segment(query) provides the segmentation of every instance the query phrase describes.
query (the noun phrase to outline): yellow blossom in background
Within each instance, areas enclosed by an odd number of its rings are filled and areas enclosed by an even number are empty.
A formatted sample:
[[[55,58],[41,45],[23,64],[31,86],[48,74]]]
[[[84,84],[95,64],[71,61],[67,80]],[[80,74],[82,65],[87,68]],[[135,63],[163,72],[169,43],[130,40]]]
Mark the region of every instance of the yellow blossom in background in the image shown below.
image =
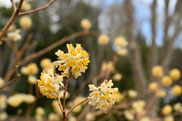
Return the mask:
[[[1,94],[0,97],[0,110],[2,110],[6,108],[7,104],[7,96],[3,94]]]
[[[120,48],[122,49],[118,49],[117,48],[116,53],[121,56],[126,56],[128,54],[128,50],[124,48]]]
[[[156,91],[157,91],[158,87],[158,84],[155,82],[153,82],[149,84],[149,90],[153,92]]]
[[[115,104],[115,98],[118,91],[118,88],[112,88],[113,85],[112,80],[107,81],[106,79],[99,87],[96,87],[92,84],[89,85],[89,89],[91,92],[89,95],[88,100],[89,98],[89,104],[93,105],[93,107],[94,105],[96,109],[101,109],[105,111],[114,104]]]
[[[168,116],[164,118],[164,121],[175,121],[173,116]]]
[[[111,71],[112,73],[115,69],[115,67],[112,61],[108,61],[110,62],[103,62],[102,64],[101,71],[104,72]]]
[[[21,104],[25,102],[25,103],[30,104],[34,103],[35,101],[35,97],[33,95],[27,94],[23,94],[19,93],[21,94],[16,94],[12,96],[9,97],[7,101],[9,105],[13,107],[17,107]]]
[[[4,81],[0,76],[0,87],[4,85]]]
[[[47,97],[48,98],[57,98],[59,93],[60,96],[60,89],[64,87],[63,80],[63,76],[61,75],[50,75],[44,72],[42,72],[40,78],[40,80],[37,80],[39,89],[40,89],[41,94]]]
[[[32,25],[32,21],[30,17],[28,16],[23,16],[22,18],[21,16],[19,23],[22,28],[26,30],[30,28]]]
[[[128,96],[131,98],[136,98],[138,94],[135,90],[129,90],[128,92]]]
[[[131,121],[135,119],[133,118],[135,118],[133,113],[130,111],[126,110],[125,112],[124,110],[124,115],[126,119]]]
[[[117,73],[113,75],[112,79],[115,81],[120,81],[122,79],[122,75],[119,73]]]
[[[143,100],[140,100],[136,101],[132,103],[132,107],[135,112],[139,114],[144,114],[145,110],[144,112],[144,108],[146,104]]]
[[[109,37],[107,35],[103,34],[99,36],[98,39],[98,44],[103,45],[105,45],[109,43]]]
[[[162,98],[166,96],[166,92],[163,90],[157,90],[156,94],[158,98],[159,97]]]
[[[38,79],[34,76],[30,75],[29,77],[28,75],[28,82],[31,84],[36,84],[37,80]]]
[[[60,109],[58,100],[54,100],[52,103],[53,110],[58,114],[62,114],[61,111],[61,109]]]
[[[128,44],[127,40],[122,36],[120,36],[116,38],[115,41],[115,45],[122,48],[125,48]]]
[[[149,117],[145,117],[139,120],[140,121],[151,121]]]
[[[175,85],[172,89],[172,93],[174,96],[178,96],[181,95],[182,91],[182,89],[180,85]]]
[[[169,76],[164,76],[162,79],[162,84],[165,86],[170,86],[171,85],[173,81],[171,77]]]
[[[94,121],[95,119],[95,115],[92,113],[87,113],[86,117],[86,121]]]
[[[155,66],[152,68],[152,72],[153,76],[158,77],[156,78],[161,78],[159,77],[163,76],[163,71],[162,67],[158,65],[159,66]]]
[[[52,63],[51,59],[47,58],[43,58],[40,63],[41,67],[44,68],[48,68],[52,67]]]
[[[115,100],[116,103],[119,103],[123,100],[125,96],[120,92],[119,91],[116,95]]]
[[[26,66],[21,68],[21,73],[25,75],[36,75],[38,72],[39,71],[36,63],[31,63]]]
[[[163,107],[162,110],[162,114],[165,115],[170,115],[172,112],[172,107],[169,105],[167,105]]]
[[[179,80],[181,76],[181,73],[179,69],[172,69],[169,73],[169,74],[173,80]]]
[[[90,62],[89,60],[88,53],[84,50],[83,49],[80,44],[76,44],[76,48],[74,48],[72,44],[67,44],[68,52],[69,53],[64,53],[63,51],[59,50],[55,53],[58,57],[58,61],[55,61],[54,64],[55,65],[59,67],[58,69],[59,71],[63,71],[62,74],[64,76],[68,76],[66,77],[70,76],[70,73],[72,73],[76,79],[77,78],[82,75],[81,74],[82,72],[85,73],[85,71],[87,68],[88,63]]]
[[[1,114],[0,112],[0,121],[4,121],[8,118],[8,114],[6,112],[2,112]]]
[[[16,26],[17,25],[13,24],[9,27],[8,32],[12,32],[16,30]]]
[[[24,1],[22,5],[21,10],[26,11],[30,10],[31,8],[31,6],[29,2],[25,1]]]
[[[17,31],[13,32],[8,32],[7,37],[14,42],[16,42],[20,40],[22,38],[19,32]]]
[[[85,30],[89,30],[92,26],[92,25],[89,19],[82,19],[80,25],[81,23],[81,27]]]
[[[60,121],[60,116],[59,115],[55,113],[51,113],[51,115],[50,113],[48,117],[49,121]]]
[[[178,112],[182,112],[182,104],[180,103],[176,103],[175,105],[174,103],[173,109]]]
[[[43,116],[45,115],[45,111],[42,107],[38,107],[36,108],[36,112],[35,119],[38,121],[43,121],[44,120]]]

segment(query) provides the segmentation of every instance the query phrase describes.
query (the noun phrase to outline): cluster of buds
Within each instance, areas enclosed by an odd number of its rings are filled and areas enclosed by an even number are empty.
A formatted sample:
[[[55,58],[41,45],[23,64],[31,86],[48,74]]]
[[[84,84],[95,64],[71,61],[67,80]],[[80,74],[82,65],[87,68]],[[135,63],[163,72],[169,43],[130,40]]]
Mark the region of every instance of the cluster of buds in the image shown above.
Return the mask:
[[[125,56],[128,52],[127,49],[128,43],[126,39],[122,36],[120,36],[116,38],[114,42],[115,42],[116,49],[116,53],[121,56]]]

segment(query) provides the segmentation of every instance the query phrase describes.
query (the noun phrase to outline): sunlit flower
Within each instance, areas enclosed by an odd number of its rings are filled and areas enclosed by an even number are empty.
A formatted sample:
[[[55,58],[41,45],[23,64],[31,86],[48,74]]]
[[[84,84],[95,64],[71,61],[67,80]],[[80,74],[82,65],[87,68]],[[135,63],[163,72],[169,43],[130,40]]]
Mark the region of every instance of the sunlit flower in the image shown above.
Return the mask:
[[[128,43],[124,37],[122,36],[118,37],[115,39],[115,41],[116,46],[123,48],[125,48],[128,44]]]
[[[182,91],[182,89],[180,85],[175,85],[172,89],[172,93],[174,96],[178,96],[181,95]]]
[[[51,114],[50,113],[48,117],[49,121],[59,121],[60,120],[60,116],[58,114],[52,113]]]
[[[134,114],[130,111],[126,110],[125,112],[124,110],[124,115],[127,120],[132,120],[130,121],[134,120]]]
[[[149,84],[149,90],[153,92],[156,91],[157,91],[158,87],[158,84],[155,82],[153,82]]]
[[[172,116],[168,116],[164,118],[164,121],[174,121],[174,117]]]
[[[25,1],[24,1],[22,5],[21,10],[26,11],[30,10],[31,8],[31,6],[29,2]]]
[[[98,39],[98,44],[103,45],[104,45],[108,44],[109,40],[109,37],[107,35],[103,34],[99,36]]]
[[[64,76],[68,76],[66,77],[70,76],[71,71],[72,73],[75,77],[76,78],[77,78],[82,75],[81,74],[82,72],[84,73],[87,68],[88,63],[90,62],[89,59],[87,52],[84,50],[82,48],[80,44],[76,44],[76,48],[74,48],[72,44],[67,44],[68,52],[69,53],[64,53],[63,51],[59,50],[55,53],[58,57],[59,60],[54,62],[55,65],[60,67],[58,69],[59,71],[63,71],[62,74]]]
[[[153,76],[158,77],[156,78],[161,78],[159,77],[163,76],[163,71],[162,67],[158,65],[159,66],[155,66],[152,68],[152,72]]]
[[[129,90],[128,92],[128,96],[131,98],[136,98],[138,94],[135,90]]]
[[[118,88],[112,88],[113,84],[111,79],[110,81],[105,80],[99,87],[95,87],[95,86],[91,84],[89,85],[89,89],[91,92],[88,98],[89,98],[89,104],[90,104],[94,106],[95,106],[96,109],[101,109],[105,111],[114,104],[115,104],[115,97],[118,91]]]
[[[0,121],[3,121],[7,119],[8,115],[6,112],[4,112],[0,114]]]
[[[173,80],[179,80],[181,76],[181,73],[179,69],[172,69],[169,74]]]
[[[52,64],[51,59],[47,58],[43,58],[40,63],[41,67],[44,68],[51,68],[52,66]]]
[[[89,19],[82,19],[81,22],[81,27],[85,30],[89,30],[90,29],[92,25]]]
[[[162,84],[165,86],[170,86],[171,85],[173,81],[171,77],[169,76],[164,76],[162,79]]]
[[[7,37],[14,42],[16,42],[20,40],[22,38],[19,32],[15,31],[16,32],[8,32]]]
[[[50,75],[44,72],[42,72],[40,78],[40,80],[37,80],[39,89],[40,89],[41,94],[47,97],[48,98],[57,98],[59,93],[60,93],[60,89],[64,87],[63,80],[63,76],[61,75]]]
[[[23,16],[22,18],[21,16],[19,23],[22,28],[26,30],[30,28],[32,24],[32,21],[30,17],[28,16]]]
[[[162,110],[162,114],[165,115],[170,115],[172,111],[172,107],[169,105],[167,105],[163,107]]]
[[[38,79],[34,76],[30,75],[29,77],[28,75],[28,82],[31,84],[36,84],[37,80]]]
[[[122,79],[122,75],[119,73],[115,73],[117,74],[114,74],[112,78],[114,81],[118,81]]]

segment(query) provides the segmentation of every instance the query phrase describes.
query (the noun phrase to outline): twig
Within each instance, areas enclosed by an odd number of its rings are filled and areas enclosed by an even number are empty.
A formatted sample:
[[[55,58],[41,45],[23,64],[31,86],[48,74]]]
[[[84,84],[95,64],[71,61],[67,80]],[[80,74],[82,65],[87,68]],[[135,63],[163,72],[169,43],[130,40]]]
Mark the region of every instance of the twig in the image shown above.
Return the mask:
[[[17,80],[20,76],[20,74],[18,74],[18,66],[16,66],[17,71],[15,76],[14,79],[13,79],[10,81],[6,83],[1,87],[0,86],[0,90],[8,86]]]
[[[2,39],[4,35],[5,35],[9,28],[15,20],[17,17],[19,13],[24,0],[20,0],[20,1],[16,10],[16,11],[13,12],[13,14],[8,22],[5,26],[0,33],[0,41],[4,41]]]
[[[16,11],[17,8],[16,7],[14,0],[10,0],[12,4],[14,12],[15,11]]]
[[[72,110],[76,109],[75,108],[83,103],[89,99],[87,98],[85,99],[70,109],[71,110],[67,113],[67,117],[72,111]]]
[[[62,113],[63,113],[63,109],[60,99],[60,95],[58,93],[58,102]]]
[[[35,12],[45,9],[55,2],[55,0],[50,0],[47,4],[41,7],[30,11],[24,12],[19,13],[19,16],[24,15],[30,14],[34,12]]]

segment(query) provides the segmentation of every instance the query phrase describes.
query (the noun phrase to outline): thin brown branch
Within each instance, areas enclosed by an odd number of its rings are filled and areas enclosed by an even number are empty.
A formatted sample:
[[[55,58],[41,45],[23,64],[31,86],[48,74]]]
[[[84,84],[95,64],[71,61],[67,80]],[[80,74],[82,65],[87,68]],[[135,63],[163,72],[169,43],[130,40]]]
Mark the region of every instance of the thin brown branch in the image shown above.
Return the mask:
[[[24,15],[31,14],[31,13],[39,11],[47,8],[55,2],[55,0],[50,0],[47,4],[41,7],[30,11],[24,12],[19,13],[19,16]]]
[[[34,59],[50,51],[64,43],[68,41],[72,40],[77,37],[86,35],[91,34],[95,34],[95,32],[91,32],[79,31],[81,32],[77,32],[61,39],[47,47],[39,51],[29,55],[28,57],[23,60],[19,62],[19,65],[22,65],[33,59]]]
[[[20,74],[18,74],[18,66],[16,66],[16,74],[14,78],[10,81],[9,81],[2,86],[0,87],[0,91],[1,90],[6,87],[10,85],[17,80],[20,76]]]
[[[12,4],[13,9],[15,12],[17,8],[16,7],[14,0],[10,0]]]
[[[68,113],[67,112],[67,116],[78,106],[82,104],[88,100],[88,98],[85,98],[85,99],[70,109]]]
[[[16,10],[16,11],[13,12],[13,14],[8,22],[2,30],[1,29],[0,36],[0,41],[4,41],[2,39],[8,30],[9,28],[13,23],[17,17],[19,13],[24,0],[20,0],[20,1]]]
[[[58,93],[58,101],[62,114],[63,112],[63,107],[60,100],[60,95]]]

